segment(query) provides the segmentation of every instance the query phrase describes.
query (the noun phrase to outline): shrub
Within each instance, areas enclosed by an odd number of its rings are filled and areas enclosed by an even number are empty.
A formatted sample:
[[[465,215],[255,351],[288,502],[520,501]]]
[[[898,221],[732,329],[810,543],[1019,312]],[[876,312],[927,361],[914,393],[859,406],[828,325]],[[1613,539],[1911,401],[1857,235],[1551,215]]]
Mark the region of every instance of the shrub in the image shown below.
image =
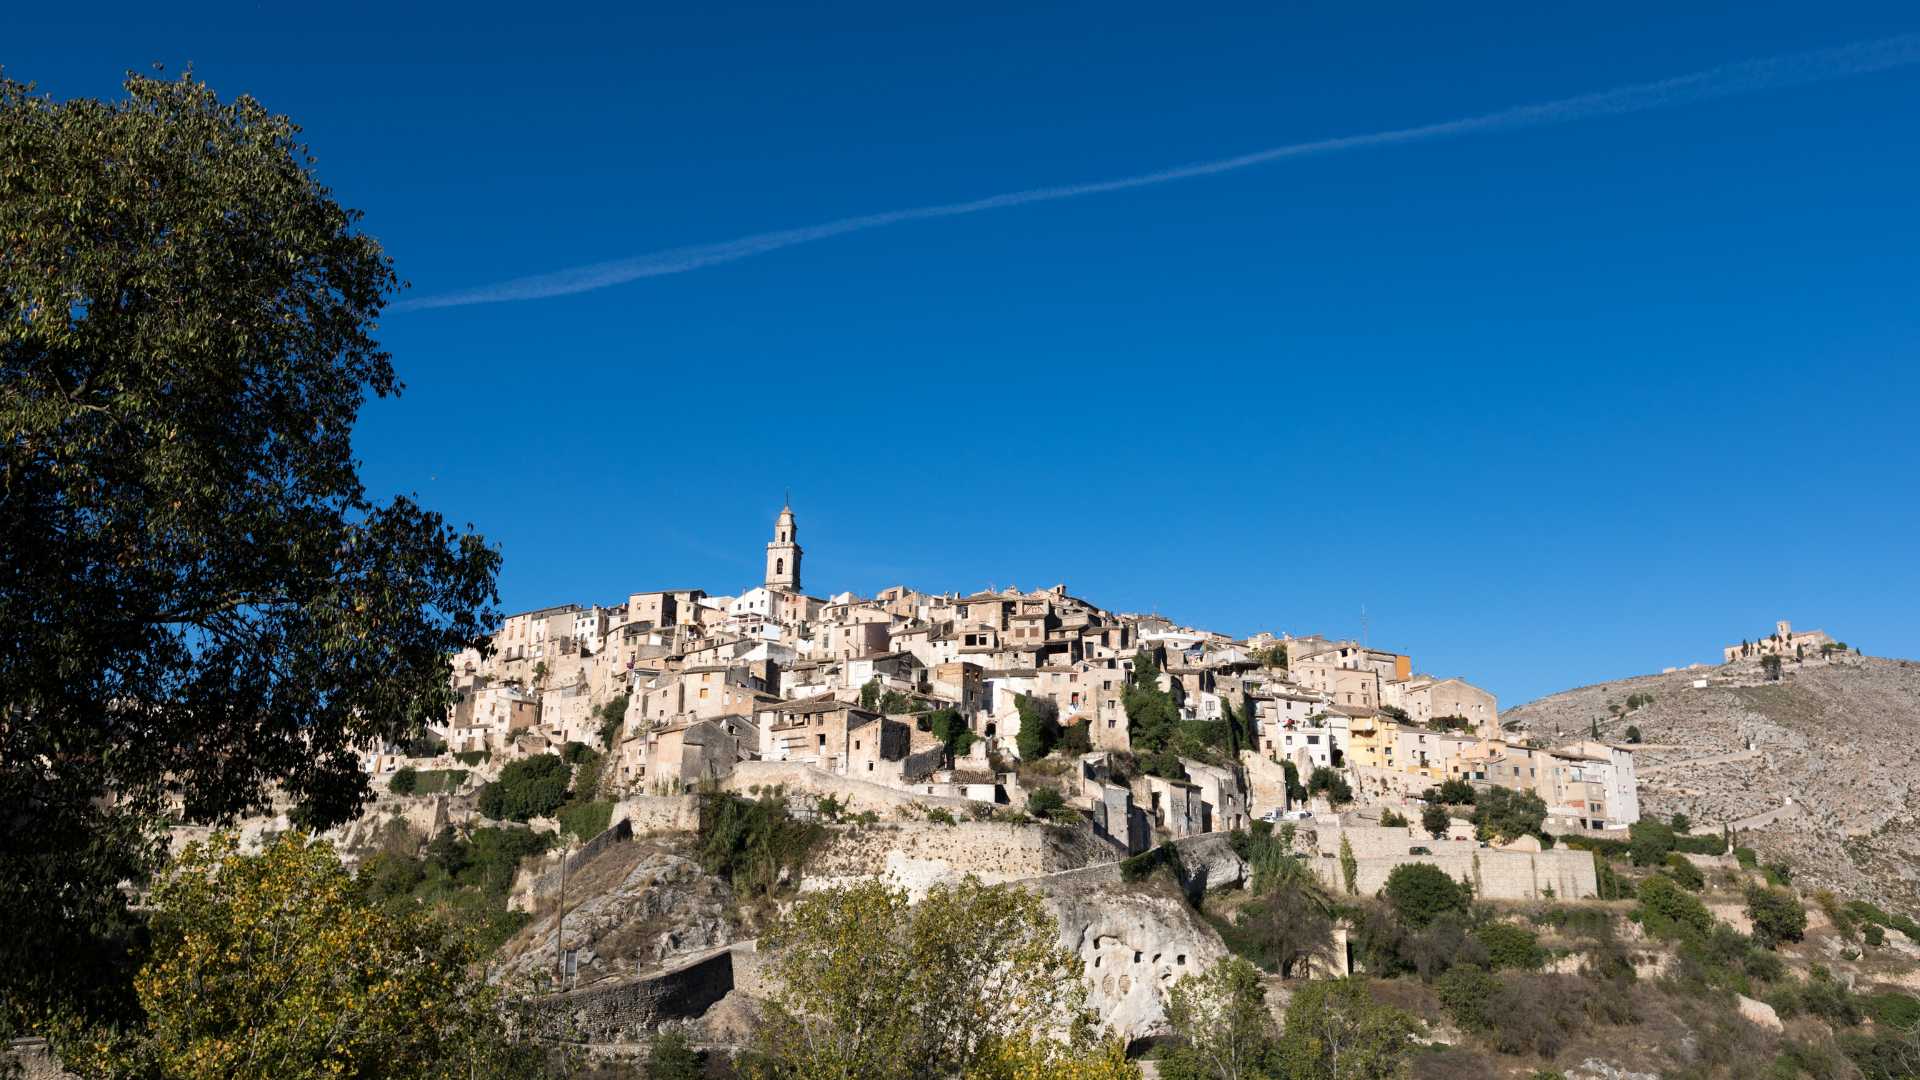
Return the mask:
[[[550,815],[565,802],[572,769],[559,757],[552,754],[542,754],[512,761],[503,768],[498,781],[485,785],[479,793],[478,803],[481,813],[490,818],[524,822],[532,818]]]
[[[1382,811],[1380,821],[1381,827],[1396,828],[1403,828],[1409,825],[1408,818],[1389,808]]]
[[[1509,842],[1524,836],[1540,833],[1547,813],[1546,803],[1537,793],[1494,786],[1477,792],[1472,820],[1481,838]]]
[[[454,755],[457,760],[470,767],[475,767],[490,760],[491,752],[487,750],[476,750],[474,751],[464,751]]]
[[[1637,913],[1643,926],[1652,934],[1667,938],[1708,935],[1715,920],[1697,898],[1684,891],[1669,878],[1662,875],[1652,875],[1642,882],[1637,891],[1639,906]]]
[[[1674,836],[1674,850],[1686,853],[1718,856],[1727,853],[1727,842],[1725,836],[1717,833],[1711,833],[1695,836]]]
[[[1486,952],[1489,965],[1495,969],[1508,968],[1533,971],[1544,963],[1546,953],[1539,947],[1537,935],[1521,926],[1508,922],[1496,922],[1483,926],[1472,934]]]
[[[1306,785],[1309,795],[1324,794],[1331,805],[1336,806],[1346,804],[1352,800],[1352,791],[1348,782],[1335,770],[1326,766],[1319,766],[1313,770]]]
[[[1177,864],[1177,854],[1171,844],[1163,844],[1148,851],[1121,861],[1120,868],[1122,879],[1127,882],[1137,882],[1145,879],[1162,866],[1171,867]]]
[[[1422,812],[1422,827],[1435,839],[1441,839],[1447,835],[1451,825],[1451,817],[1442,805],[1435,803],[1429,803]]]
[[[1428,863],[1405,863],[1396,867],[1389,875],[1383,891],[1385,898],[1402,918],[1415,927],[1425,927],[1443,912],[1466,913],[1470,899],[1465,889],[1438,867]]]
[[[1671,825],[1647,817],[1630,825],[1629,854],[1634,866],[1655,867],[1665,863],[1669,854],[1673,851],[1675,838]]]
[[[1901,1031],[1911,1031],[1920,1025],[1920,999],[1912,995],[1896,991],[1887,991],[1859,997],[1858,1002],[1861,1009],[1875,1024]]]
[[[927,820],[934,823],[952,826],[959,824],[956,818],[947,808],[931,807],[926,810]]]
[[[1804,906],[1786,890],[1753,886],[1746,891],[1747,912],[1754,925],[1754,939],[1765,947],[1772,948],[1783,942],[1802,940],[1806,928],[1807,919]]]
[[[727,879],[739,893],[770,895],[785,881],[795,880],[812,850],[826,835],[822,826],[792,818],[783,795],[772,791],[751,800],[725,793],[711,792],[700,796],[699,858],[704,868]]]
[[[1705,885],[1704,875],[1682,854],[1677,852],[1669,854],[1664,871],[1683,887],[1694,892],[1700,891]]]
[[[1638,744],[1642,742],[1642,731],[1635,725],[1629,725],[1625,732],[1625,741],[1629,744]]]
[[[1038,787],[1029,794],[1026,805],[1027,812],[1035,817],[1050,818],[1066,809],[1067,805],[1065,798],[1057,788],[1046,786]]]
[[[1475,801],[1475,792],[1471,784],[1461,778],[1451,778],[1436,787],[1429,788],[1421,795],[1427,802],[1451,805],[1472,805]]]
[[[562,830],[584,840],[593,838],[608,828],[614,804],[610,801],[571,801],[560,809],[557,816]]]
[[[1037,761],[1046,756],[1058,743],[1062,734],[1058,719],[1058,708],[1053,699],[1019,695],[1015,699],[1020,721],[1016,742],[1022,761]]]
[[[1754,849],[1747,847],[1736,847],[1733,852],[1740,866],[1748,871],[1757,868],[1757,855]]]
[[[418,785],[418,774],[414,768],[407,766],[399,769],[392,776],[389,783],[389,790],[393,793],[399,795],[410,795],[414,793]]]
[[[1449,1017],[1462,1028],[1483,1031],[1492,1026],[1486,1010],[1502,987],[1500,979],[1491,973],[1473,967],[1454,967],[1438,979],[1434,986],[1436,996]]]

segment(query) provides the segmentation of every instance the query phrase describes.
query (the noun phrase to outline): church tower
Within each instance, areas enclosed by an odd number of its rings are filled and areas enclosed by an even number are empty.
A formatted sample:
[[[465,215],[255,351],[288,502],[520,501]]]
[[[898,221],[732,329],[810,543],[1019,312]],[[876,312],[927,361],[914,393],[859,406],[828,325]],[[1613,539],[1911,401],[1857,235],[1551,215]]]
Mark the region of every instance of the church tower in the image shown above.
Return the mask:
[[[795,515],[787,504],[776,518],[774,538],[767,546],[765,586],[770,589],[778,589],[797,593],[801,591],[800,565],[803,552],[796,539]]]

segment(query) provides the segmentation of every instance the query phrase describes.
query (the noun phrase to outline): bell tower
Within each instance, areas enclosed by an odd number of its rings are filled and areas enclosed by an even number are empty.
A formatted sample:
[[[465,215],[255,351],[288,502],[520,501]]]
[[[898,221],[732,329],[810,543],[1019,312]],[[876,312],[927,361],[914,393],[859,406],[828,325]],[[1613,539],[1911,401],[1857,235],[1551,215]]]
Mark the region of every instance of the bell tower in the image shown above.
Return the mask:
[[[773,539],[767,546],[765,586],[770,589],[778,589],[798,593],[801,589],[800,565],[803,552],[797,541],[797,532],[794,515],[789,504],[783,507],[776,519]]]

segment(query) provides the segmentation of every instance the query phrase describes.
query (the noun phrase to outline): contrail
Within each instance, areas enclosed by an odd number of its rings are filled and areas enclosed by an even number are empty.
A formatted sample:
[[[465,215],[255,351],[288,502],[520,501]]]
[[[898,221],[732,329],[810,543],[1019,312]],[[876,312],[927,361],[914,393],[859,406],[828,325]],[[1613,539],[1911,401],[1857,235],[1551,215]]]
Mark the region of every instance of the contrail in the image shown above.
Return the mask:
[[[895,210],[749,236],[718,243],[675,248],[394,303],[389,310],[400,311],[539,299],[593,290],[643,278],[675,274],[840,235],[902,223],[959,216],[1004,208],[1158,185],[1237,170],[1274,161],[1464,135],[1515,130],[1684,105],[1739,95],[1855,76],[1920,63],[1920,34],[1909,34],[1828,49],[1742,62],[1670,78],[1437,123],[1278,146],[1239,155],[1106,180],[1022,190],[967,201]]]

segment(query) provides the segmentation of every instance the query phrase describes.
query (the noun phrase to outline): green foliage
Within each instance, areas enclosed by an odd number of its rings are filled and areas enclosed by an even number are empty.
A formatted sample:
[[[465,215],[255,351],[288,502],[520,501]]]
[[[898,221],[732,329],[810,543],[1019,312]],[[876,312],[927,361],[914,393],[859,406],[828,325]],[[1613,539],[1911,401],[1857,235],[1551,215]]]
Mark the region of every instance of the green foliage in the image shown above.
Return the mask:
[[[1719,833],[1685,836],[1675,835],[1674,840],[1674,850],[1686,853],[1718,856],[1727,853],[1727,841],[1725,836]]]
[[[1593,855],[1596,869],[1597,898],[1604,900],[1624,899],[1632,895],[1629,884],[1613,868],[1611,863],[1596,851]]]
[[[1016,742],[1022,761],[1037,761],[1045,757],[1059,742],[1061,735],[1057,704],[1050,698],[1039,698],[1028,695],[1016,695],[1016,705],[1020,719]]]
[[[1332,806],[1340,806],[1352,801],[1353,794],[1349,783],[1338,771],[1326,766],[1319,766],[1313,770],[1307,783],[1307,790],[1310,795],[1324,795]]]
[[[589,800],[585,801],[570,801],[557,812],[557,819],[562,831],[584,840],[591,839],[607,829],[610,824],[614,803],[609,800]]]
[[[1377,1003],[1361,980],[1345,978],[1310,981],[1296,989],[1287,1007],[1284,1030],[1280,1040],[1281,1076],[1288,1080],[1397,1080],[1407,1075],[1412,1040],[1419,1030],[1418,1020],[1399,1010]]]
[[[1474,788],[1465,779],[1451,778],[1436,787],[1430,787],[1422,794],[1422,798],[1431,803],[1450,805],[1472,805],[1476,801]]]
[[[1357,893],[1357,875],[1358,863],[1348,838],[1343,832],[1341,838],[1338,859],[1346,892],[1349,896]]]
[[[1178,866],[1178,854],[1169,842],[1124,860],[1119,864],[1122,880],[1128,882],[1137,882],[1145,879],[1158,869],[1165,868],[1172,869]]]
[[[1186,1077],[1213,1080],[1255,1080],[1272,1075],[1278,1070],[1278,1030],[1266,1005],[1266,990],[1260,970],[1243,958],[1229,956],[1202,973],[1185,975],[1169,989],[1166,1008],[1168,1022],[1177,1043],[1160,1062],[1160,1075],[1170,1080]]]
[[[878,676],[874,676],[865,684],[861,688],[859,695],[859,707],[868,711],[876,711],[880,704],[882,689],[881,681]]]
[[[414,793],[418,784],[418,773],[412,767],[408,766],[396,770],[389,782],[389,790],[393,793],[399,795],[410,795]]]
[[[1477,792],[1472,820],[1480,838],[1502,842],[1510,842],[1524,836],[1541,833],[1547,811],[1544,801],[1537,793],[1496,786],[1491,786]]]
[[[1806,912],[1799,900],[1786,890],[1753,886],[1746,890],[1747,912],[1753,923],[1753,935],[1756,942],[1770,949],[1781,943],[1802,940],[1807,924]]]
[[[1758,860],[1756,851],[1749,847],[1736,847],[1733,852],[1739,865],[1743,868],[1750,871],[1757,868]]]
[[[1388,876],[1383,892],[1384,897],[1407,923],[1416,927],[1425,927],[1444,911],[1464,915],[1468,909],[1470,898],[1465,889],[1436,865],[1414,862],[1397,865]]]
[[[476,767],[491,760],[491,751],[485,750],[462,751],[454,755],[456,760],[470,767]]]
[[[1382,809],[1380,820],[1381,827],[1396,828],[1402,828],[1410,826],[1407,818],[1391,808]]]
[[[1421,819],[1422,828],[1434,839],[1443,839],[1448,835],[1451,825],[1451,816],[1441,804],[1429,802],[1423,809]]]
[[[446,752],[446,743],[430,731],[425,731],[405,744],[405,754],[410,757],[434,757]]]
[[[1683,813],[1676,812],[1670,816],[1671,827],[1676,834],[1683,834],[1688,832],[1691,827],[1690,817]]]
[[[613,750],[624,728],[626,715],[630,702],[630,694],[622,693],[599,706],[596,712],[601,721],[598,731],[599,741],[604,749]]]
[[[1698,899],[1678,886],[1671,878],[1656,874],[1643,880],[1636,891],[1640,906],[1635,910],[1643,926],[1651,935],[1668,938],[1678,938],[1693,935],[1704,936],[1710,932],[1714,923],[1712,916]]]
[[[440,770],[426,770],[418,772],[413,793],[419,795],[439,794],[455,791],[464,785],[470,773],[465,769],[442,769]]]
[[[1538,969],[1544,962],[1547,954],[1539,947],[1537,935],[1517,924],[1509,922],[1493,922],[1476,929],[1473,934],[1487,954],[1488,964],[1495,969],[1508,968],[1526,970]]]
[[[700,795],[699,858],[705,869],[727,879],[741,895],[772,895],[782,884],[784,876],[796,883],[808,855],[826,837],[823,826],[791,818],[784,796],[776,790],[751,800],[727,793],[707,792]]]
[[[527,821],[534,817],[550,816],[565,802],[572,770],[558,755],[542,754],[514,760],[503,767],[498,780],[482,787],[478,797],[478,808],[484,816],[500,820]]]
[[[950,826],[958,825],[958,821],[951,811],[941,807],[928,807],[925,812],[928,822]]]
[[[1629,853],[1634,866],[1651,867],[1663,865],[1674,848],[1675,837],[1671,826],[1652,818],[1645,818],[1630,825]]]
[[[1636,725],[1629,725],[1625,731],[1625,737],[1624,741],[1629,744],[1640,744],[1643,740],[1643,736],[1640,728]]]
[[[1059,925],[1038,894],[1012,886],[984,886],[971,879],[956,885],[935,885],[918,904],[909,904],[906,894],[874,881],[802,894],[762,938],[776,986],[756,1038],[764,1076],[784,1079],[894,1080],[965,1075],[970,1080],[1021,1080],[1042,1077],[1114,1080],[1131,1074],[1113,1048],[1099,1042],[1085,1000],[1079,959],[1059,946]],[[1085,1070],[1088,1059],[1116,1062],[1110,1069]],[[1067,1032],[1067,1041],[1043,1047],[1055,1031]]]
[[[405,497],[375,502],[359,479],[351,438],[360,407],[401,387],[375,326],[398,281],[383,251],[321,182],[295,125],[246,97],[225,104],[202,82],[128,75],[120,100],[57,99],[0,77],[0,552],[0,683],[5,692],[0,794],[9,818],[0,835],[0,901],[9,923],[0,940],[0,1029],[104,987],[135,931],[122,882],[142,882],[164,856],[163,819],[218,822],[288,798],[296,818],[323,828],[356,818],[373,790],[356,750],[411,741],[453,704],[448,656],[486,637],[499,553]]]
[[[1434,990],[1443,1008],[1455,1023],[1466,1029],[1483,1031],[1492,1026],[1487,1010],[1503,985],[1498,977],[1482,969],[1468,966],[1455,966],[1435,981]]]
[[[1705,878],[1701,871],[1696,867],[1680,852],[1670,853],[1662,870],[1676,882],[1690,891],[1698,892],[1705,886]]]
[[[677,1029],[669,1029],[655,1036],[649,1049],[645,1072],[646,1080],[701,1080],[706,1075],[703,1055],[692,1047],[686,1035]]]
[[[1900,1031],[1912,1031],[1920,1026],[1920,998],[1898,991],[1889,990],[1857,997],[1859,1007],[1876,1024]]]
[[[1071,815],[1064,797],[1058,789],[1050,786],[1042,786],[1034,789],[1028,796],[1026,807],[1028,813],[1037,818],[1050,819],[1065,815]]]
[[[964,718],[953,708],[940,708],[927,717],[928,729],[944,745],[948,761],[956,760],[969,752],[978,737],[969,729]]]
[[[1290,760],[1282,761],[1283,774],[1287,797],[1289,804],[1297,804],[1303,801],[1308,797],[1306,788],[1300,781],[1296,764]]]
[[[1157,686],[1161,668],[1152,653],[1142,650],[1135,654],[1127,686],[1123,692],[1122,704],[1127,716],[1130,747],[1142,758],[1143,769],[1149,760],[1167,751],[1180,718],[1179,710],[1170,693]]]

